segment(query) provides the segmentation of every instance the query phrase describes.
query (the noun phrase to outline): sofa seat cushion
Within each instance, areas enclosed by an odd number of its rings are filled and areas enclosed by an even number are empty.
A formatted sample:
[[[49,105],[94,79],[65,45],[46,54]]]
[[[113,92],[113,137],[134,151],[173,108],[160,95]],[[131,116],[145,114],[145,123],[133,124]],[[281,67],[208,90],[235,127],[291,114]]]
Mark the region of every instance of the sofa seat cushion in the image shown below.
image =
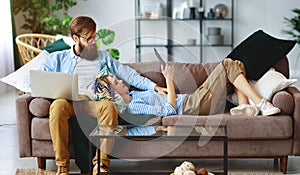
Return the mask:
[[[167,116],[162,119],[162,124],[166,126],[175,125],[227,125],[227,134],[229,139],[231,140],[238,139],[236,140],[255,139],[286,139],[291,138],[293,133],[293,129],[292,118],[289,116],[284,115],[274,116],[263,116],[259,115],[255,117],[239,116],[235,116],[227,114],[219,114],[215,115],[205,115],[201,116],[181,115]]]
[[[207,142],[206,140],[197,141],[193,140],[184,141],[179,139],[163,140],[165,139],[156,139],[148,141],[143,142],[139,141],[125,141],[120,139],[116,139],[113,150],[111,154],[112,156],[120,158],[144,158],[151,159],[160,157],[171,158],[214,158],[223,156],[223,142],[218,140],[211,140]],[[292,139],[284,139],[280,140],[230,140],[228,143],[228,156],[233,158],[242,157],[246,158],[265,157],[275,157],[288,155],[292,155]]]
[[[161,125],[162,123],[162,118],[160,117],[152,117],[148,119],[144,124],[145,125]]]
[[[51,137],[49,125],[49,118],[45,118],[33,117],[31,124],[31,138],[35,140],[42,140],[46,141],[51,140]],[[145,125],[161,125],[161,117],[151,117],[146,121]],[[94,122],[90,120],[88,121],[84,119],[84,120],[88,122],[84,124],[86,124],[91,122]],[[83,126],[89,127],[92,125],[80,125]],[[95,128],[92,128],[88,129],[92,131]]]

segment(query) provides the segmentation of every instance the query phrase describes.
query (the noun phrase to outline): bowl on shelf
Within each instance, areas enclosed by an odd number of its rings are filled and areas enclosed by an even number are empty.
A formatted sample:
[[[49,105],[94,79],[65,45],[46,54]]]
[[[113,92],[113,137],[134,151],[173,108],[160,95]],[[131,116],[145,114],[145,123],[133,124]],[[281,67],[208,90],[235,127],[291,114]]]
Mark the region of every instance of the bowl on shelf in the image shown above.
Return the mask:
[[[218,4],[214,7],[215,17],[218,18],[222,18],[220,19],[227,17],[228,15],[228,7],[226,5],[222,4]]]
[[[214,45],[219,45],[223,44],[224,39],[223,35],[207,35],[207,37],[209,44]]]
[[[221,28],[219,27],[209,27],[207,28],[208,32],[208,35],[220,35],[221,33]]]

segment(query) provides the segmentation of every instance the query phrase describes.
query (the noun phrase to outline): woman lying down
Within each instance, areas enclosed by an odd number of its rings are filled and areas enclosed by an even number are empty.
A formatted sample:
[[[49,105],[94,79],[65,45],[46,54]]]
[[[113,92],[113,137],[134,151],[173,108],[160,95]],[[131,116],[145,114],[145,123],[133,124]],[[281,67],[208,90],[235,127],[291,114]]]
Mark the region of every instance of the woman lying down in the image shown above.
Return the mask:
[[[274,106],[268,101],[260,96],[251,86],[248,82],[245,76],[245,69],[243,63],[237,60],[233,60],[228,57],[218,64],[202,85],[191,94],[176,94],[173,79],[175,70],[173,65],[169,63],[164,66],[161,66],[161,70],[166,80],[167,90],[167,94],[165,96],[154,91],[129,91],[129,89],[124,82],[111,75],[105,75],[100,77],[100,79],[107,83],[110,88],[120,95],[124,102],[127,111],[132,114],[141,114],[161,116],[176,115],[207,115],[216,113],[219,105],[221,105],[220,100],[222,100],[222,96],[227,90],[221,87],[226,87],[225,85],[229,83],[233,85],[238,98],[239,106],[230,109],[230,114],[233,115],[256,116],[260,113],[263,115],[272,115],[280,113],[280,109]],[[165,127],[146,126],[140,128],[145,134],[153,134],[157,131],[165,130]],[[128,128],[127,135],[135,134],[137,132],[131,132]],[[255,104],[251,105],[249,104],[248,98],[252,100]],[[139,128],[134,129],[139,130]]]

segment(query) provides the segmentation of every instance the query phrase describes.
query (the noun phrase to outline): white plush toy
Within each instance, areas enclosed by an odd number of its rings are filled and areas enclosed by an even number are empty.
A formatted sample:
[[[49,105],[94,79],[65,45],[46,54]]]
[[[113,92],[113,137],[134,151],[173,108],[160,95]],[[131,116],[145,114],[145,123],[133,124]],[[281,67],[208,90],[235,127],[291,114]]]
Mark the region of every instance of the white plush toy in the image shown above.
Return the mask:
[[[197,175],[191,170],[195,170],[195,165],[194,167],[193,163],[186,161],[184,161],[180,166],[176,167],[174,171],[174,175]],[[193,172],[193,174],[190,173]],[[188,173],[185,173],[186,172]]]
[[[183,175],[184,171],[183,170],[179,165],[178,167],[176,167],[174,171],[174,175]]]
[[[198,175],[196,174],[201,175],[214,175],[214,174],[209,172],[203,168],[202,168],[198,170],[196,170],[194,164],[190,162],[186,161],[184,161],[181,165],[175,168],[174,173],[170,174],[173,175]]]
[[[196,173],[195,172],[191,170],[188,170],[184,172],[183,175],[196,175]]]
[[[191,170],[195,170],[195,167],[193,163],[186,161],[185,161],[179,166],[183,167],[181,168],[185,170],[183,171]]]

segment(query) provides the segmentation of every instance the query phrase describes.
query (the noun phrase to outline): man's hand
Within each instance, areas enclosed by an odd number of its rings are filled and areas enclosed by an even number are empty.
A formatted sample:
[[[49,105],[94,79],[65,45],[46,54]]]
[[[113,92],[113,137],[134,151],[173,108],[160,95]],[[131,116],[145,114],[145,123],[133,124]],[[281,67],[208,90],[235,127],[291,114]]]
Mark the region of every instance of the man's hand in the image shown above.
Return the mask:
[[[166,88],[156,85],[155,88],[156,91],[161,94],[167,96],[167,88]]]
[[[91,99],[86,95],[80,95],[79,93],[79,98],[85,100],[85,101],[89,101]]]

